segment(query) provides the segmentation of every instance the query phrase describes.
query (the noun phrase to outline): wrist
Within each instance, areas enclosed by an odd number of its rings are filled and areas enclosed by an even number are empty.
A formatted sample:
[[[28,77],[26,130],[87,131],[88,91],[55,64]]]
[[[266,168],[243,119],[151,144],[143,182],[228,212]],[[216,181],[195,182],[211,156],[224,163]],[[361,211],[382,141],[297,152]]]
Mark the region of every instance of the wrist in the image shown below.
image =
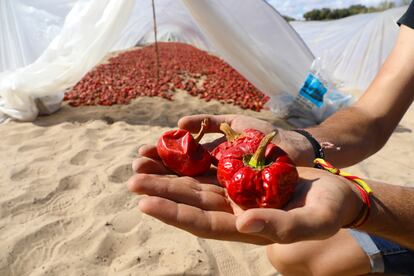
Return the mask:
[[[370,216],[372,204],[371,196],[372,194],[372,188],[362,179],[358,177],[342,171],[323,159],[318,158],[318,159],[313,160],[317,167],[323,170],[328,171],[333,174],[340,176],[343,181],[347,184],[348,188],[344,193],[345,197],[341,208],[343,211],[340,217],[342,219],[340,222],[342,228],[358,228],[366,223]],[[356,211],[358,204],[360,207],[358,212]]]
[[[370,214],[368,218],[364,224],[356,228],[359,230],[371,233],[379,233],[384,230],[383,229],[384,223],[385,223],[384,218],[379,218],[381,217],[381,213],[385,212],[384,211],[383,207],[376,197],[374,192],[371,196],[371,207]],[[378,192],[378,188],[375,184],[371,183],[370,182],[370,186],[374,189],[373,190]]]
[[[312,144],[308,141],[306,137],[301,134],[294,131],[279,130],[279,134],[278,141],[275,141],[277,145],[278,145],[287,153],[294,163],[298,166],[309,167],[313,167],[313,160],[315,159],[315,155],[314,150]]]
[[[348,208],[344,208],[345,212],[344,212],[342,221],[341,222],[341,226],[344,228],[354,227],[353,226],[355,223],[361,220],[364,215],[365,207],[365,203],[362,195],[360,191],[355,184],[355,183],[350,180],[344,179],[347,183],[349,190],[348,196],[346,198],[345,203]]]

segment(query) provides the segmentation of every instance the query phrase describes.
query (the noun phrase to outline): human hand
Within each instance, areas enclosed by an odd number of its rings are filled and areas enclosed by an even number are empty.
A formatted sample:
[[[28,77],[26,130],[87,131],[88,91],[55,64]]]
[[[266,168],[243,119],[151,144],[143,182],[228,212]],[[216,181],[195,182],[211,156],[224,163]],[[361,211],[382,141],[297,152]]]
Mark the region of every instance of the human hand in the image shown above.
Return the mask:
[[[258,119],[242,115],[215,115],[202,114],[198,115],[186,116],[179,120],[178,127],[189,131],[195,133],[199,131],[202,121],[207,118],[210,120],[205,130],[206,133],[221,133],[220,128],[221,123],[227,123],[236,131],[240,133],[249,128],[253,128],[261,131],[266,134],[271,132],[276,129],[268,122]],[[157,150],[155,145],[148,145],[150,144],[141,146],[138,153],[142,157],[133,161],[132,167],[134,172],[138,172],[138,168],[145,169],[148,165],[157,171],[150,172],[157,174],[173,174],[163,164],[158,155]],[[203,145],[205,147],[210,151],[214,149],[216,146],[225,141],[225,137],[224,136],[214,141]]]
[[[130,191],[150,196],[141,200],[139,206],[140,210],[165,222],[190,232],[201,237],[246,242],[260,244],[267,244],[276,242],[285,243],[308,239],[321,239],[334,234],[346,222],[350,215],[355,213],[355,206],[361,205],[351,185],[346,180],[319,170],[299,168],[300,182],[293,198],[284,210],[268,209],[253,209],[245,211],[240,210],[228,197],[224,188],[217,186],[216,172],[214,168],[207,176],[195,178],[172,176],[170,171],[164,167],[157,153],[156,146],[146,145],[140,148],[139,153],[142,157],[134,161],[133,168],[138,174],[130,179],[129,186]],[[267,133],[275,129],[271,124],[261,120],[239,115],[196,115],[182,118],[178,123],[179,127],[194,132],[198,131],[201,120],[208,117],[210,122],[207,132],[219,132],[220,123],[227,122],[236,131],[241,132],[247,128],[255,128]],[[280,130],[277,144],[291,155],[299,150],[294,146],[289,150],[289,139],[284,139],[289,135],[284,135],[287,131]],[[208,145],[211,149],[220,141],[216,141]],[[346,206],[346,201],[352,202]]]
[[[186,116],[179,120],[178,127],[194,133],[198,132],[203,119],[208,118],[210,123],[206,129],[206,133],[221,133],[220,128],[220,123],[227,123],[237,132],[243,132],[245,129],[252,128],[259,130],[266,134],[276,130],[276,135],[273,142],[285,151],[297,166],[313,166],[314,153],[312,147],[305,137],[295,132],[273,127],[273,125],[266,121],[243,115],[215,115],[202,114],[198,115]],[[155,146],[151,145],[146,145],[140,148],[140,155],[150,158],[146,164],[154,163],[154,160],[159,159]],[[225,141],[225,137],[224,136],[202,146],[206,147],[210,151],[214,149],[216,146]],[[143,159],[138,159],[133,162],[134,172],[137,166],[142,163]],[[170,172],[164,168],[160,170],[165,173]],[[163,164],[159,160],[158,163]]]
[[[243,115],[215,115],[202,114],[198,115],[186,116],[179,120],[178,127],[194,133],[198,131],[201,123],[204,118],[209,118],[209,126],[206,131],[208,133],[220,133],[220,123],[228,123],[235,131],[240,133],[249,128],[256,129],[266,134],[275,131],[277,133],[273,141],[277,145],[284,150],[295,163],[297,166],[307,166],[312,167],[313,165],[314,154],[312,146],[306,138],[299,133],[274,127],[273,125],[266,121]],[[212,150],[219,144],[225,141],[224,136],[210,143],[204,145],[207,149]]]
[[[300,178],[298,186],[293,197],[284,210],[274,209],[250,209],[245,211],[241,210],[227,197],[225,189],[218,186],[214,169],[206,176],[195,178],[166,175],[156,175],[160,173],[168,173],[157,158],[152,148],[148,147],[139,151],[144,157],[135,163],[135,169],[138,173],[129,180],[128,187],[131,192],[148,195],[139,202],[139,210],[164,222],[204,238],[246,242],[255,244],[288,243],[304,240],[323,239],[333,235],[344,225],[352,221],[356,216],[362,204],[358,192],[348,180],[323,171],[309,168],[298,168]]]

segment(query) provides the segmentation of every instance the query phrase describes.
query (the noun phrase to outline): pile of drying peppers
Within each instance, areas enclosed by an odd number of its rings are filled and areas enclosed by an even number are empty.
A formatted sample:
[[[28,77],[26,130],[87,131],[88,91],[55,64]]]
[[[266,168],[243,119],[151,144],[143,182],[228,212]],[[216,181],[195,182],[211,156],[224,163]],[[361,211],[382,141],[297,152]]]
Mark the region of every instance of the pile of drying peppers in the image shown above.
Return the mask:
[[[140,49],[135,49],[121,53],[96,67],[85,75],[70,91],[66,92],[64,100],[73,106],[96,105],[110,106],[116,104],[127,104],[137,97],[146,96],[152,97],[156,96],[172,100],[175,92],[182,90],[193,96],[209,101],[214,99],[227,104],[234,104],[244,109],[260,111],[270,98],[261,92],[233,68],[221,59],[187,44],[175,42],[160,42],[158,45],[160,57],[160,80],[157,82],[156,71],[156,59],[154,55],[154,44]]]
[[[207,173],[212,165],[217,166],[217,178],[220,184],[225,187],[230,198],[243,209],[256,208],[282,208],[292,196],[298,181],[298,173],[295,165],[284,151],[271,142],[276,133],[265,134],[255,129],[247,129],[242,133],[237,133],[226,123],[221,124],[220,129],[226,135],[227,141],[219,145],[210,152],[202,146],[200,142],[208,126],[209,121],[207,119],[202,122],[199,133],[194,137],[189,131],[181,129],[168,131],[160,137],[157,146],[158,153],[166,167],[181,176],[195,176]]]

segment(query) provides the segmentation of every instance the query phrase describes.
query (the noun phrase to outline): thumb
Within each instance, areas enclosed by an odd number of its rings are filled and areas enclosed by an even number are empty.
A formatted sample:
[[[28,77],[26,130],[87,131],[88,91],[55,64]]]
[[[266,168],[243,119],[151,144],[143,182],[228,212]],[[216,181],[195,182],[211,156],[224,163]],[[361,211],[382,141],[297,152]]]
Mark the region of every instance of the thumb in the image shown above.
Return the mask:
[[[323,214],[312,208],[299,208],[287,211],[276,209],[264,209],[251,209],[246,211],[237,217],[236,226],[239,232],[251,234],[267,238],[276,243],[286,244],[306,240],[325,239],[335,234],[340,228],[339,223],[336,223],[335,219],[330,219],[331,214]]]
[[[185,129],[193,133],[199,131],[201,123],[205,118],[209,119],[209,123],[206,130],[207,133],[220,133],[220,124],[225,122],[231,125],[232,120],[234,119],[236,115],[216,115],[202,114],[196,115],[186,116],[182,118],[178,121],[178,128]]]

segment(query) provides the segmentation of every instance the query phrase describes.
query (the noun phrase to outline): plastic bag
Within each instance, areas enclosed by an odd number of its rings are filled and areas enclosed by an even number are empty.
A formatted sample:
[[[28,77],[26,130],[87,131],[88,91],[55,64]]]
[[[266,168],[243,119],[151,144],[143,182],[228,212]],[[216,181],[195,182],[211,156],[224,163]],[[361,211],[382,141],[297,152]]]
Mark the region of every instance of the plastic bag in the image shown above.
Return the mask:
[[[294,100],[293,104],[289,106],[287,117],[290,117],[289,120],[292,124],[300,126],[306,126],[320,123],[339,109],[343,107],[348,106],[353,102],[353,97],[350,95],[345,95],[339,92],[333,84],[331,74],[322,66],[322,62],[320,58],[316,58],[313,62],[310,68],[309,73],[306,78],[303,85],[300,90],[298,95]]]

